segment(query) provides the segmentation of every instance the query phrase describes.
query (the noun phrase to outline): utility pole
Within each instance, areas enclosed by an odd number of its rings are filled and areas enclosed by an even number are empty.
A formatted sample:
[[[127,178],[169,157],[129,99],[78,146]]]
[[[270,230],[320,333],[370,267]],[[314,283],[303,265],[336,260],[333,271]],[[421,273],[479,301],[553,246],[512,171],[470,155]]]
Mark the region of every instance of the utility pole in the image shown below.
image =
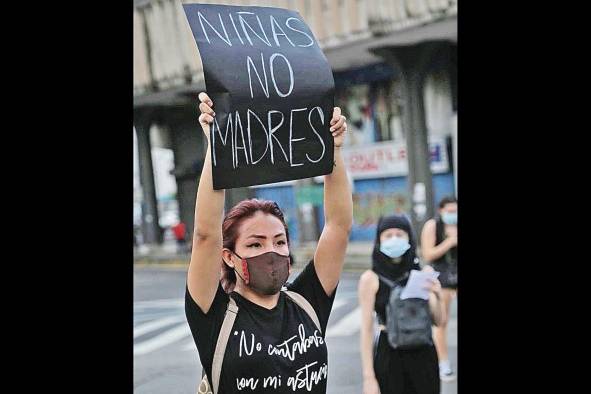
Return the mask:
[[[156,193],[153,167],[151,151],[150,132],[151,121],[148,113],[140,109],[134,109],[134,126],[137,136],[139,162],[140,182],[142,189],[143,200],[142,205],[142,231],[145,244],[162,244],[162,232],[159,223],[158,205]]]
[[[297,201],[296,197],[296,207],[298,227],[299,239],[300,244],[318,241],[319,236],[317,218],[316,219],[317,210],[315,209],[313,201]],[[298,195],[305,189],[309,190],[314,187],[315,184],[311,178],[296,180],[294,186],[294,192]]]
[[[407,148],[408,170],[408,186],[411,210],[411,219],[416,235],[419,235],[425,222],[434,215],[432,176],[430,166],[430,155],[424,105],[424,86],[425,76],[431,59],[437,44],[431,42],[411,46],[383,48],[375,49],[374,52],[384,58],[400,72],[403,102],[403,123]]]

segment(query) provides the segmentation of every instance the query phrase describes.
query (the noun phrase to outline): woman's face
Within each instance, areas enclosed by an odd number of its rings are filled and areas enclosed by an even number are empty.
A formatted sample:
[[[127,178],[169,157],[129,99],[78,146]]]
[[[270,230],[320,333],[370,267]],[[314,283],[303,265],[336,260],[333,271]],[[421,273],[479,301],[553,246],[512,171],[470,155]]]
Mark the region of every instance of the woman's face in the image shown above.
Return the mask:
[[[380,243],[384,242],[386,240],[395,236],[409,240],[409,234],[404,230],[397,228],[391,228],[384,230],[380,235]]]
[[[282,222],[276,216],[257,211],[253,216],[242,221],[238,230],[238,236],[235,246],[235,252],[244,258],[256,256],[265,253],[273,251],[283,255],[289,255],[289,250],[285,230]]]
[[[282,222],[275,216],[258,211],[251,217],[243,220],[238,229],[238,237],[235,244],[234,252],[243,258],[247,258],[257,256],[269,252],[275,252],[285,256],[289,255],[289,249],[285,229]],[[241,264],[236,264],[240,259],[225,249],[223,253],[226,262],[233,261],[236,269],[244,278],[244,274]]]
[[[457,213],[458,207],[457,208],[457,203],[453,202],[452,203],[448,203],[443,206],[439,211],[440,211],[440,214],[447,213]]]

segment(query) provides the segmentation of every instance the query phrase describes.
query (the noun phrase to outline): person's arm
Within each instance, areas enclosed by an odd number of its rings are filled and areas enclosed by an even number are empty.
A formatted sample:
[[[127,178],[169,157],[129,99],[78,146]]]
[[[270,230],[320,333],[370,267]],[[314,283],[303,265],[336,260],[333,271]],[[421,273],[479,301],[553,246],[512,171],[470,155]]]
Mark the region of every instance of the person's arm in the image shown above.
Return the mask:
[[[457,245],[457,237],[450,237],[445,239],[438,245],[436,245],[436,220],[430,219],[424,225],[421,235],[421,246],[423,259],[427,262],[431,262],[441,257],[451,248]]]
[[[344,262],[347,246],[352,225],[352,196],[350,186],[341,152],[341,147],[343,143],[347,127],[344,116],[341,116],[341,109],[335,106],[331,123],[334,140],[334,167],[332,173],[324,176],[324,204],[325,224],[316,249],[314,257],[315,268],[319,279],[327,295],[331,295],[338,283]]]
[[[443,304],[443,300],[441,294],[441,285],[438,279],[430,280],[426,287],[430,290],[428,302],[433,322],[436,326],[440,326],[445,320],[445,309]],[[421,270],[428,272],[434,272],[433,268],[430,266],[426,266]]]
[[[359,279],[358,292],[359,304],[361,308],[360,350],[362,363],[363,385],[363,394],[374,394],[379,393],[379,386],[375,374],[373,359],[373,340],[373,316],[375,300],[379,285],[379,281],[376,275],[371,271],[365,271]]]
[[[217,290],[220,280],[222,241],[222,226],[225,190],[213,190],[211,159],[211,145],[209,139],[210,124],[215,114],[211,108],[213,104],[210,98],[203,91],[199,95],[200,103],[199,108],[201,112],[199,119],[207,141],[207,150],[200,179],[197,193],[195,213],[195,221],[190,264],[188,269],[187,284],[190,295],[204,313],[208,312]]]
[[[434,326],[441,326],[445,320],[445,310],[442,304],[442,300],[439,292],[430,292],[429,297],[429,306],[430,310],[433,320]]]

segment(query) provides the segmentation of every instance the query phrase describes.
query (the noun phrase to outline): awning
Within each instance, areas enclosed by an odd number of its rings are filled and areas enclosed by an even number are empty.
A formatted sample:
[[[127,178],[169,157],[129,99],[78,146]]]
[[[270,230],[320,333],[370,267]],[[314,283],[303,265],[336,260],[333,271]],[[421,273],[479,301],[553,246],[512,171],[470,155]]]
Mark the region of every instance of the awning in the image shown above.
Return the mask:
[[[430,41],[444,41],[457,42],[457,17],[455,16],[440,21],[432,22],[402,30],[399,30],[380,37],[373,37],[339,47],[325,49],[324,52],[334,72],[335,71],[343,71],[352,68],[357,68],[381,62],[384,60],[370,51],[385,47],[408,46]]]
[[[335,83],[335,87],[339,88],[342,87],[359,84],[364,84],[395,78],[397,75],[397,71],[388,63],[383,62],[353,69],[349,69],[341,71],[334,71],[333,75]]]
[[[385,47],[408,46],[430,41],[444,41],[457,42],[457,16],[440,21],[432,22],[387,34],[379,37],[373,37],[338,47],[325,49],[324,52],[334,73],[349,72],[354,72],[367,66],[384,67],[377,63],[383,63],[384,59],[371,52],[372,50]],[[189,104],[199,92],[205,90],[205,84],[203,80],[191,84],[170,88],[133,97],[134,107],[153,106],[172,106]],[[341,75],[349,77],[348,73]]]
[[[134,108],[138,107],[159,106],[176,106],[188,104],[196,97],[198,93],[205,90],[205,85],[202,79],[200,82],[170,88],[160,91],[147,93],[136,96],[133,99],[133,104]]]

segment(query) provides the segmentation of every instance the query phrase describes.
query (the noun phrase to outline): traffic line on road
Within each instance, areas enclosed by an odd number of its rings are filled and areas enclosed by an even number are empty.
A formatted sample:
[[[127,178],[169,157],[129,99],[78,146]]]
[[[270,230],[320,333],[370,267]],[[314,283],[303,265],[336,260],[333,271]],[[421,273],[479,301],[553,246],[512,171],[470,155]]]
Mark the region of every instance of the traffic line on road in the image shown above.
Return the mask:
[[[155,337],[145,341],[137,345],[134,345],[134,356],[144,355],[175,342],[176,342],[186,337],[191,335],[191,333],[188,324],[185,322]]]
[[[161,307],[180,307],[184,306],[184,302],[185,302],[183,298],[176,298],[172,299],[163,299],[155,300],[141,301],[137,301],[133,303],[134,308],[138,308]]]
[[[358,306],[357,308],[350,312],[342,318],[336,323],[327,329],[326,337],[338,337],[351,335],[360,330],[361,312],[361,307]]]
[[[192,350],[195,351],[197,350],[196,345],[193,338],[191,341],[187,343],[187,344],[183,346],[182,350],[184,351],[188,351]]]
[[[179,315],[175,316],[171,316],[152,321],[148,323],[142,324],[134,328],[133,335],[134,338],[138,337],[147,333],[169,325],[182,321],[186,319],[184,315]]]
[[[333,326],[327,330],[327,336],[334,337],[353,335],[360,329],[360,324],[361,312],[360,308],[357,308],[340,320]],[[457,318],[452,318],[448,323],[448,346],[453,347],[457,346]],[[182,348],[183,351],[197,351],[193,338],[191,341],[185,344]]]
[[[332,309],[333,311],[338,308],[348,303],[348,300],[346,299],[340,298],[336,298],[333,303]]]
[[[332,326],[328,328],[326,336],[335,337],[351,335],[359,331],[360,327],[361,309],[358,307],[347,314]],[[334,301],[332,309],[334,310],[348,304],[350,299],[338,298]],[[184,351],[196,351],[196,346],[193,339],[186,343],[180,348]],[[187,335],[190,335],[190,331],[187,329]],[[134,355],[138,353],[134,351]],[[139,350],[143,352],[143,349]]]
[[[134,319],[134,327],[142,323],[155,320],[173,315],[176,315],[180,312],[176,311],[164,310],[164,311],[149,313],[143,312],[135,314]]]

